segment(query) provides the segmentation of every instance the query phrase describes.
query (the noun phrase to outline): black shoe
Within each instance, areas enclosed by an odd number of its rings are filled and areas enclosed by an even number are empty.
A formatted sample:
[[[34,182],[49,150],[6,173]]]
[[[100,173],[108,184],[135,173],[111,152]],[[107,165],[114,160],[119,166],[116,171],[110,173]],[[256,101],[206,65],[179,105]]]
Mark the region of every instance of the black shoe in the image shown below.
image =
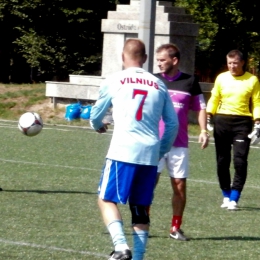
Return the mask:
[[[4,191],[3,190],[0,186],[0,191]]]
[[[181,229],[175,230],[171,229],[170,237],[177,240],[184,241],[189,241],[190,239],[185,236],[183,231]]]
[[[121,251],[113,251],[110,255],[111,257],[107,260],[131,260],[132,258],[132,254],[130,250],[128,249]]]

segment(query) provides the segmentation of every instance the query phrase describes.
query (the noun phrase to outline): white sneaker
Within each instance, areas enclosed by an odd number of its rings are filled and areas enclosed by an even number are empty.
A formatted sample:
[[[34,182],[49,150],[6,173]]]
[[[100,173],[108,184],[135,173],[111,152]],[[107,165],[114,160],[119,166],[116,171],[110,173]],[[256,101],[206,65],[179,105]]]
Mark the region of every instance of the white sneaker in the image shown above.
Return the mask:
[[[230,201],[230,199],[226,197],[224,197],[222,205],[219,207],[224,208],[228,208]]]
[[[237,210],[238,209],[237,202],[233,201],[230,201],[230,202],[227,208],[229,210]]]

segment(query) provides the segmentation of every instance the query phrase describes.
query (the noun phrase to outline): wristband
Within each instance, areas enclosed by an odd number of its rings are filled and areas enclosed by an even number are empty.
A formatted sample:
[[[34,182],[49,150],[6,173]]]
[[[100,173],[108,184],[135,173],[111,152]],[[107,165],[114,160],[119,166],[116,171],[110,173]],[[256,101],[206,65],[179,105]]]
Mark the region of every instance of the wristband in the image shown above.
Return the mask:
[[[210,135],[208,131],[203,129],[202,131],[201,129],[201,133],[206,133],[209,139]]]

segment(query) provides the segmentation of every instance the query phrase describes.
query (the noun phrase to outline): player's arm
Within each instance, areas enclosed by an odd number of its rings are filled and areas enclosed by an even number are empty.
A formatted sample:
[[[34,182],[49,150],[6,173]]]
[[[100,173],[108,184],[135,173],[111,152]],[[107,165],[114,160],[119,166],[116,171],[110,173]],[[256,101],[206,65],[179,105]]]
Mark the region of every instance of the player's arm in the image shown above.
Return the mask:
[[[213,129],[213,116],[217,111],[218,105],[219,107],[220,97],[220,88],[221,84],[218,76],[211,91],[211,95],[210,98],[207,103],[206,111],[207,115],[207,130],[212,131]]]
[[[252,110],[253,118],[255,122],[256,123],[260,123],[260,84],[258,80],[257,78],[253,88],[251,100],[252,100]]]
[[[201,109],[198,113],[198,121],[200,128],[201,131],[199,135],[199,143],[201,143],[201,149],[207,148],[209,139],[209,134],[207,130],[207,114],[205,109]]]
[[[211,91],[211,95],[210,99],[209,99],[207,104],[206,111],[208,115],[214,115],[216,112],[219,105],[220,99],[220,84],[221,86],[217,76],[217,78],[214,85],[213,89]]]
[[[99,97],[96,102],[94,106],[92,107],[90,117],[90,126],[99,133],[103,133],[106,132],[108,123],[103,123],[102,121],[108,109],[112,104],[111,103],[111,96],[108,90],[108,86],[104,85],[101,85],[99,92]]]
[[[198,121],[200,128],[200,132],[198,140],[199,143],[201,143],[201,149],[207,148],[209,139],[209,134],[207,130],[207,121],[206,104],[203,93],[202,92],[199,84],[196,80],[193,85],[195,94],[191,99],[190,108],[191,109],[195,111],[199,111],[197,112],[198,116]]]
[[[254,134],[255,134],[258,139],[260,136],[260,84],[257,78],[255,83],[252,94],[252,113],[254,121],[254,127],[253,132],[248,136],[251,138],[252,138]]]

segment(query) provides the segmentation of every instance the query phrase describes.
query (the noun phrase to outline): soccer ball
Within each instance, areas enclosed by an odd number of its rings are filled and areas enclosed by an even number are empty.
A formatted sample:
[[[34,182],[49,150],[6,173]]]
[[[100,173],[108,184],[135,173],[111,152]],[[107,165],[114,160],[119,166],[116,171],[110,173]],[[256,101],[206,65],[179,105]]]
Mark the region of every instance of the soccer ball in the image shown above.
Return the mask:
[[[34,112],[26,112],[19,118],[18,125],[19,130],[25,135],[28,136],[34,136],[40,133],[43,127],[43,121],[39,114]]]

